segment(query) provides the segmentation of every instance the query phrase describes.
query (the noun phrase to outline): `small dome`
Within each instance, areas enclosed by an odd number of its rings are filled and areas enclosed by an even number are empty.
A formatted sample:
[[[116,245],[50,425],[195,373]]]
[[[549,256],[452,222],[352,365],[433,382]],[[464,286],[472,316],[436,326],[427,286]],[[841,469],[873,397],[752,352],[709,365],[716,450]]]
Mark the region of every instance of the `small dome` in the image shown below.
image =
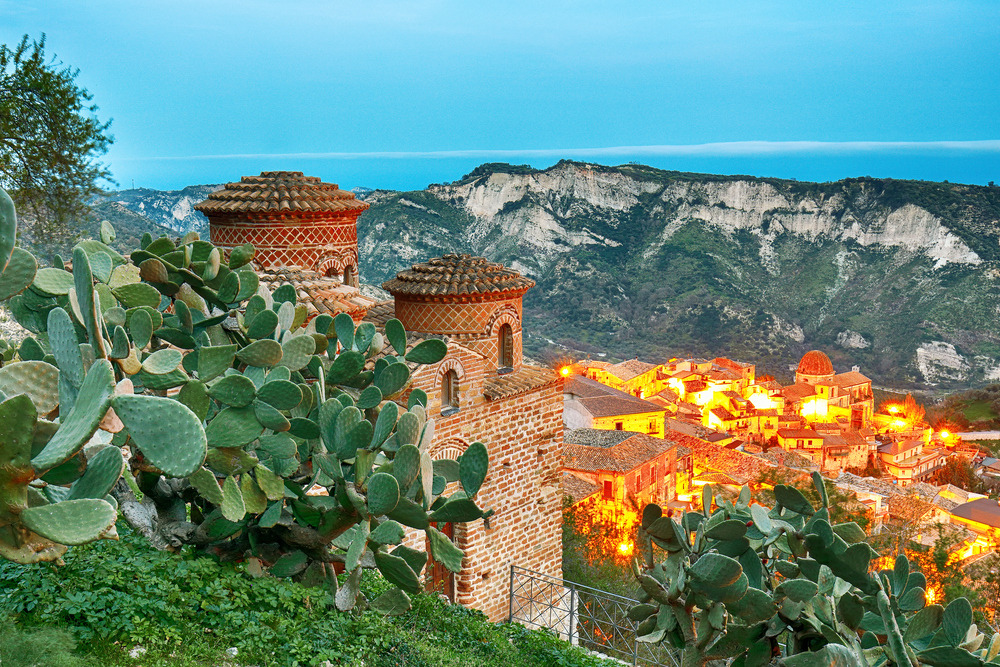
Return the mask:
[[[271,171],[261,172],[260,176],[244,176],[239,183],[227,183],[224,188],[209,195],[207,199],[193,207],[207,216],[224,214],[290,212],[316,213],[321,212],[343,213],[348,212],[361,212],[369,208],[369,203],[357,201],[353,193],[341,190],[337,185],[321,182],[319,178],[304,176],[302,172]]]
[[[797,369],[798,374],[813,376],[833,375],[834,371],[832,363],[826,354],[817,350],[811,350],[803,356]]]
[[[532,280],[522,276],[516,271],[482,258],[464,254],[460,255],[448,254],[421,264],[415,264],[410,269],[398,273],[396,278],[385,282],[381,287],[396,296],[462,296],[476,294],[498,294],[507,293],[522,294],[536,284]]]

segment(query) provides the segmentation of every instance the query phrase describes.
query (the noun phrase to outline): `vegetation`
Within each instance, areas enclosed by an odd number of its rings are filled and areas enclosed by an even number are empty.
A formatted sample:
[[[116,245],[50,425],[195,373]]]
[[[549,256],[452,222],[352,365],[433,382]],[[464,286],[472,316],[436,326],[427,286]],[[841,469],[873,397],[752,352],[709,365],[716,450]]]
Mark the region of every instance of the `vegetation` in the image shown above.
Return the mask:
[[[562,545],[563,578],[569,581],[634,599],[639,590],[633,578],[629,574],[627,566],[633,556],[637,527],[594,520],[587,509],[572,505],[567,497],[563,512]],[[623,550],[619,547],[624,544],[630,547]]]
[[[384,337],[368,322],[355,327],[350,315],[318,316],[310,321],[291,284],[270,293],[247,266],[255,254],[250,244],[233,249],[226,262],[219,249],[189,233],[178,246],[167,237],[145,236],[127,260],[107,245],[116,236],[112,225],[102,222],[101,241],[89,240],[74,247],[72,272],[56,257],[56,267],[38,270],[32,254],[14,246],[16,218],[11,200],[0,190],[0,254],[6,267],[0,276],[0,292],[20,324],[36,335],[19,343],[16,361],[0,368],[0,419],[7,427],[0,436],[0,450],[8,464],[1,472],[0,555],[21,563],[58,561],[69,547],[116,536],[117,509],[154,547],[175,550],[186,544],[222,560],[249,559],[251,567],[309,583],[326,581],[341,611],[356,606],[363,567],[378,568],[394,586],[370,604],[385,614],[406,611],[429,555],[402,545],[404,526],[426,532],[432,557],[453,573],[460,570],[464,553],[430,523],[468,522],[489,516],[473,500],[488,473],[486,446],[474,442],[458,461],[431,462],[428,454],[434,423],[426,417],[427,395],[418,388],[409,392],[406,411],[391,399],[407,389],[411,364],[437,363],[447,352],[442,340],[429,339],[410,346],[398,320],[387,322]],[[333,563],[342,564],[350,576],[339,587]],[[132,451],[131,470],[123,477],[126,445]],[[443,496],[450,482],[459,482],[462,490]]]
[[[246,564],[217,563],[186,548],[176,555],[152,549],[146,540],[126,526],[119,542],[103,541],[78,547],[67,553],[65,566],[23,565],[0,561],[0,612],[13,615],[0,640],[3,667],[30,665],[124,667],[190,667],[225,664],[287,666],[331,664],[373,667],[415,667],[481,665],[488,667],[596,667],[607,664],[545,632],[529,631],[520,626],[489,623],[482,613],[442,602],[437,595],[414,595],[414,610],[396,617],[370,612],[334,613],[335,602],[326,587],[308,588],[287,580],[249,576]],[[27,641],[39,646],[36,652],[70,649],[67,631],[80,642],[77,657],[67,656],[64,661],[8,662],[7,651],[23,652]],[[368,571],[360,584],[366,596],[374,599],[392,586],[378,575]],[[225,651],[236,648],[235,660]]]
[[[45,55],[45,36],[31,42],[26,34],[21,42],[12,48],[0,44],[0,187],[9,190],[20,208],[29,214],[30,226],[26,231],[32,238],[59,242],[73,237],[77,231],[76,226],[88,213],[87,201],[99,191],[98,182],[111,180],[109,169],[94,161],[106,152],[114,138],[107,132],[111,121],[102,123],[96,118],[97,106],[90,103],[93,96],[75,83],[79,71]]]
[[[789,667],[829,665],[874,665],[931,666],[980,665],[996,660],[1000,650],[1000,634],[989,638],[977,630],[970,601],[958,597],[946,607],[926,603],[927,577],[915,569],[905,555],[897,556],[891,569],[870,571],[877,554],[865,541],[865,532],[854,522],[830,523],[830,500],[823,477],[813,472],[814,486],[822,502],[819,510],[795,487],[779,484],[774,487],[776,506],[772,509],[752,502],[750,488],[745,486],[735,503],[725,500],[715,507],[711,486],[704,487],[703,513],[685,513],[679,520],[662,516],[659,505],[644,508],[639,539],[649,547],[635,571],[644,592],[642,602],[630,611],[643,641],[668,643],[681,650],[683,667],[702,666],[715,659],[734,659],[740,666],[769,665],[776,655]]]

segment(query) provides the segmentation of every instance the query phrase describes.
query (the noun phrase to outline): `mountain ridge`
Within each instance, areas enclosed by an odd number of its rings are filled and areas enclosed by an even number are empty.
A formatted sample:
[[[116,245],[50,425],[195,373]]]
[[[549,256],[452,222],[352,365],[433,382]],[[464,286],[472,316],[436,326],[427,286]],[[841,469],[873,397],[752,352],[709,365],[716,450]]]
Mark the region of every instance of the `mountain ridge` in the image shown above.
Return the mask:
[[[457,180],[410,192],[358,189],[358,196],[372,205],[357,223],[362,280],[377,285],[409,265],[448,252],[472,252],[509,265],[534,278],[539,285],[525,296],[525,348],[533,356],[603,354],[616,358],[725,355],[757,363],[763,371],[782,377],[807,348],[826,351],[840,369],[857,365],[880,383],[898,386],[966,386],[1000,379],[1000,327],[996,324],[1000,291],[1000,187],[864,178],[824,183],[666,171],[634,164],[611,167],[564,160],[543,171],[522,165],[484,164]],[[180,222],[168,197],[151,195],[143,209]]]

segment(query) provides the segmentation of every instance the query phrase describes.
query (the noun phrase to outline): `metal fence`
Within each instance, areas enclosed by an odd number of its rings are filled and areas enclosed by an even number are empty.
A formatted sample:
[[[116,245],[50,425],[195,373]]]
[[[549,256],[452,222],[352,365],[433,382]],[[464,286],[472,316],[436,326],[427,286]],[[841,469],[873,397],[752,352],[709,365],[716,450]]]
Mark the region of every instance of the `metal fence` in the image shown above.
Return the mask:
[[[678,667],[680,655],[661,644],[650,644],[637,641],[636,624],[627,617],[627,610],[639,601],[512,565],[510,570],[509,613],[508,620],[530,627],[547,628],[570,642],[637,666],[652,667]]]

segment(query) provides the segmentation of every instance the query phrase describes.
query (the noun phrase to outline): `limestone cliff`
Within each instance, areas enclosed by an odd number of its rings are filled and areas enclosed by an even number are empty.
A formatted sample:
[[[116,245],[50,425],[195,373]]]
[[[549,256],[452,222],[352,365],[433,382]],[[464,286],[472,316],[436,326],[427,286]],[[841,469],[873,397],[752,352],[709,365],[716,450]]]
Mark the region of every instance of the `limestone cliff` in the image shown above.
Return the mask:
[[[552,341],[580,353],[607,353],[614,357],[724,354],[759,363],[764,370],[781,374],[804,350],[816,347],[829,353],[840,371],[856,365],[883,384],[970,383],[1000,379],[1000,327],[996,322],[1000,276],[1000,188],[862,178],[822,184],[769,179],[686,174],[630,165],[613,168],[563,161],[544,171],[506,165],[484,165],[459,181],[409,193],[377,191],[365,195],[372,207],[358,222],[363,279],[377,284],[407,265],[444,252],[474,252],[510,264],[539,282],[526,299],[526,349],[537,353]]]

